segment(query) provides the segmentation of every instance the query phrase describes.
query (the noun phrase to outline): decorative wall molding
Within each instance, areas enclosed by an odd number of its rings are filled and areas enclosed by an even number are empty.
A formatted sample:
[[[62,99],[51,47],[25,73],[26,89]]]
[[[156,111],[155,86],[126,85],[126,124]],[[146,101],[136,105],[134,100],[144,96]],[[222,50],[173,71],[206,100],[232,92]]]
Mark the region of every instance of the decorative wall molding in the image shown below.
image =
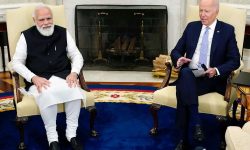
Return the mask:
[[[225,4],[238,8],[242,9],[246,9],[247,13],[247,17],[246,22],[247,20],[246,24],[250,25],[250,4],[237,4],[229,3],[225,3]]]
[[[5,14],[7,9],[13,9],[21,7],[27,5],[33,5],[33,4],[35,5],[42,4],[41,2],[38,2],[34,3],[17,3],[3,4],[0,5],[0,22],[5,22],[6,20],[6,14]]]

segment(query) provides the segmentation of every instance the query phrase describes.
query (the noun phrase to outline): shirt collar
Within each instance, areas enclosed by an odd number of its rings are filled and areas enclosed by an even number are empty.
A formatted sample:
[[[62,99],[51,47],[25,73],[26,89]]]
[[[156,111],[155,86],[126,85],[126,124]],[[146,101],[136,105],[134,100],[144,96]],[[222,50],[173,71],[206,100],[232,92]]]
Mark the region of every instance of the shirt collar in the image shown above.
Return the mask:
[[[215,30],[215,27],[217,23],[217,19],[215,19],[213,23],[209,26],[208,27],[212,30]],[[203,25],[202,26],[202,30],[206,28],[208,26]]]

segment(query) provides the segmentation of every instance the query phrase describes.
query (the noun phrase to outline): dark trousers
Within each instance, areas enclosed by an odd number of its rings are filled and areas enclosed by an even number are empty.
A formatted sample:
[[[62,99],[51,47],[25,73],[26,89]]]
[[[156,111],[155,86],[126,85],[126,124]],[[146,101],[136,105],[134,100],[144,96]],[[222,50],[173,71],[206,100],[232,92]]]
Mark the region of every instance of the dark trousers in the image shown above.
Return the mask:
[[[198,103],[198,96],[211,92],[217,92],[223,94],[224,94],[226,85],[226,83],[224,79],[220,79],[219,77],[209,78],[207,76],[201,77],[195,77],[191,69],[187,67],[181,69],[179,75],[178,79],[176,83],[177,108],[177,127],[178,127],[181,134],[181,138],[184,140],[187,139],[188,133],[188,127],[190,122],[192,122],[195,124],[199,124]]]

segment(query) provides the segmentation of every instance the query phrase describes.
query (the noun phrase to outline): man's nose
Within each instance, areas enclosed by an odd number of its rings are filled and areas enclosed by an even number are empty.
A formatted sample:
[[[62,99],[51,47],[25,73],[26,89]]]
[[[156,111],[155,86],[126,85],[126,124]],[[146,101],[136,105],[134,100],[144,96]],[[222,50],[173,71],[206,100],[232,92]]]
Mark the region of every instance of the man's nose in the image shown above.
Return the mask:
[[[203,10],[200,14],[201,17],[204,17],[205,16],[205,12]]]
[[[47,19],[45,19],[44,22],[45,25],[49,24],[49,20]]]

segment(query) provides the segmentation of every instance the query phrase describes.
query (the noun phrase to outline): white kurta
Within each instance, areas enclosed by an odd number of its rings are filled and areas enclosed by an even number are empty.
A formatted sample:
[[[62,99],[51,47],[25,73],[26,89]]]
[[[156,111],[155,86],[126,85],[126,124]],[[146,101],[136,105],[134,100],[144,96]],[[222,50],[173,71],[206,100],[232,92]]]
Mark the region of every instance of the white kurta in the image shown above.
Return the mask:
[[[41,93],[38,93],[37,89],[34,85],[30,87],[28,93],[32,94],[35,98],[38,105],[40,109],[43,109],[51,105],[52,105],[78,99],[83,99],[85,103],[85,96],[81,88],[77,87],[78,88],[70,88],[66,82],[67,81],[58,77],[53,76],[49,79],[51,83],[49,88],[45,90],[43,89]],[[17,44],[16,50],[12,60],[13,68],[16,72],[26,79],[29,82],[31,82],[32,77],[36,76],[35,75],[32,71],[28,69],[25,65],[26,60],[27,56],[27,44],[25,38],[23,34],[21,34],[20,38]],[[71,61],[71,72],[75,72],[79,75],[82,65],[83,67],[83,59],[81,54],[76,46],[74,41],[70,34],[69,34],[67,30],[67,54],[69,58]]]
[[[34,96],[37,104],[38,104],[40,110],[42,110],[49,106],[57,104],[63,103],[74,100],[80,99],[84,100],[83,101],[85,105],[86,96],[84,95],[84,91],[79,87],[72,87],[70,88],[64,79],[63,79],[59,77],[53,76],[49,79],[50,83],[50,86],[46,89],[43,88],[41,93],[38,93],[38,91],[35,85],[31,86],[28,92],[30,94]]]

